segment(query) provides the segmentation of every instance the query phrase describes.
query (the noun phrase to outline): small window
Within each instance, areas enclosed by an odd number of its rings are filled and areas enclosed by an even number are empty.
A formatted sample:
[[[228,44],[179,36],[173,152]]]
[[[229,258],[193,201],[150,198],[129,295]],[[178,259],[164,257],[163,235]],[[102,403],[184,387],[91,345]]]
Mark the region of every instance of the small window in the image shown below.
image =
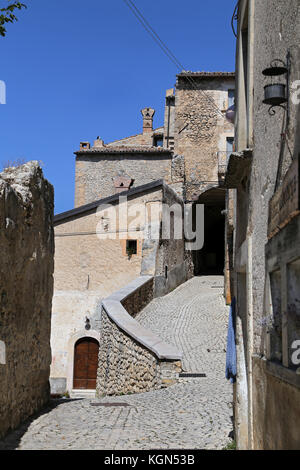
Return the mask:
[[[129,256],[136,255],[137,253],[137,240],[127,240],[126,243],[126,254]]]
[[[157,147],[163,147],[163,137],[161,136],[156,136],[158,137],[154,137],[154,146]]]
[[[226,149],[227,153],[232,153],[234,150],[234,138],[232,137],[228,137],[226,140]]]
[[[233,89],[229,90],[228,91],[228,107],[230,107],[234,105],[235,101],[235,90],[231,90]]]

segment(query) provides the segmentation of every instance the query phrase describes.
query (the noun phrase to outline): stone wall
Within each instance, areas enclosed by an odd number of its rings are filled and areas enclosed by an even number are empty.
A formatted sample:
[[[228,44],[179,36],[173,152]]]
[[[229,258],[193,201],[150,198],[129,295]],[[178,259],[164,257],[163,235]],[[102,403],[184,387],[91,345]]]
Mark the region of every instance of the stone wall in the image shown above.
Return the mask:
[[[170,89],[166,91],[166,100],[164,118],[164,141],[163,146],[166,148],[174,149],[174,145],[175,123],[175,98],[174,89]]]
[[[147,211],[150,204],[152,216],[150,225],[145,228],[145,233],[151,233],[155,227],[158,234],[157,238],[151,238],[145,237],[143,242],[142,253],[141,274],[154,276],[154,296],[158,297],[166,294],[193,276],[193,269],[192,252],[186,250],[186,242],[184,232],[183,217],[184,205],[183,201],[174,190],[169,186],[164,184],[162,197],[163,207],[160,201],[150,201],[146,205]],[[181,234],[174,231],[174,221],[178,216],[182,216],[181,220],[177,220],[179,229],[181,223]],[[170,232],[166,235],[163,231],[169,226]],[[155,204],[157,210],[153,211]],[[153,217],[156,212],[157,218]],[[181,237],[177,238],[178,234]]]
[[[94,154],[79,154],[76,158],[75,205],[77,207],[100,199],[115,194],[116,190],[113,179],[125,175],[134,181],[133,187],[137,187],[163,178],[167,183],[171,183],[172,163],[172,154],[166,150],[164,151],[158,149],[157,151],[134,153],[120,153],[112,154],[108,153]]]
[[[158,246],[156,262],[155,277],[155,297],[164,295],[171,291],[192,277],[194,268],[192,258],[192,252],[186,250],[186,242],[184,232],[184,225],[182,222],[182,229],[181,238],[176,239],[176,227],[174,233],[174,226],[178,224],[177,213],[183,216],[184,210],[184,205],[182,200],[173,190],[166,186],[164,189],[164,196],[163,200],[165,205],[165,209],[171,209],[176,207],[175,211],[170,210],[170,238],[164,238],[163,234]],[[165,223],[163,217],[162,222]],[[179,211],[181,207],[181,213]]]
[[[275,362],[268,356],[267,345],[269,339],[267,333],[271,305],[276,311],[276,304],[269,291],[269,283],[282,271],[281,281],[276,288],[276,297],[282,296],[282,307],[291,293],[299,299],[299,275],[296,270],[294,283],[298,286],[294,293],[286,280],[288,276],[287,261],[290,251],[297,247],[299,238],[299,227],[293,226],[293,222],[268,244],[269,202],[282,181],[293,159],[298,158],[299,146],[299,107],[292,102],[292,93],[289,97],[289,125],[285,126],[287,113],[279,107],[274,115],[268,113],[269,107],[263,103],[265,85],[273,81],[261,73],[276,59],[286,61],[288,51],[291,56],[290,83],[300,79],[299,59],[300,13],[299,0],[258,0],[251,2],[240,0],[237,49],[237,96],[236,141],[236,167],[232,166],[232,174],[236,179],[236,184],[228,187],[236,189],[234,222],[235,234],[235,295],[237,299],[237,342],[238,378],[236,386],[235,417],[235,430],[239,449],[256,448],[286,448],[290,444],[292,448],[300,444],[300,437],[294,422],[299,414],[299,392],[296,385],[287,384],[283,376],[279,371],[283,369],[297,378],[296,370],[292,370],[279,351]],[[282,350],[292,347],[281,326],[288,323],[285,319],[287,308],[283,307],[279,314],[282,325],[277,325],[281,335]],[[270,375],[268,369],[276,362],[280,362]],[[244,34],[245,24],[248,24],[248,44]],[[284,241],[285,234],[294,233],[294,244],[288,236]],[[280,83],[284,83],[286,76],[278,77]],[[288,262],[293,263],[297,258],[293,255]],[[279,364],[285,362],[284,368]]]
[[[140,311],[151,298],[151,290],[153,295],[153,278],[146,276],[140,278],[102,302],[101,331],[101,339],[99,353],[99,360],[96,395],[100,397],[104,395],[119,395],[133,393],[139,393],[161,388],[174,384],[178,379],[179,373],[182,369],[181,364],[181,353],[173,347],[164,343],[150,331],[141,326],[125,309],[122,304],[127,305],[134,315]],[[134,298],[135,304],[131,303]]]
[[[44,178],[37,162],[31,162],[16,168],[9,168],[0,174],[0,339],[1,346],[0,363],[0,438],[8,431],[16,427],[24,420],[42,407],[49,400],[49,375],[51,358],[50,341],[50,327],[53,284],[53,257],[54,253],[53,232],[53,188]]]
[[[154,286],[153,279],[152,277],[149,281],[142,285],[142,287],[136,290],[134,290],[121,302],[126,311],[134,318],[153,298],[153,290]]]
[[[162,134],[164,129],[165,128],[162,127],[155,129],[151,132],[148,132],[135,135],[111,142],[107,144],[108,147],[121,146],[127,146],[131,147],[142,146],[152,147],[154,142],[153,143],[155,134],[162,132]]]
[[[299,450],[300,437],[299,432],[300,408],[299,392],[300,386],[300,377],[292,372],[281,366],[275,366],[259,356],[252,357],[253,367],[253,421],[255,424],[253,432],[253,450]]]
[[[235,88],[234,77],[222,76],[212,78],[194,75],[188,80],[184,73],[178,75],[176,87],[175,112],[175,153],[184,156],[185,164],[185,175],[186,195],[187,201],[197,197],[200,187],[203,191],[210,183],[218,184],[219,152],[226,153],[226,137],[233,137],[234,133],[233,125],[225,120],[225,111],[228,106],[228,90]],[[212,101],[224,112],[224,118],[218,114]],[[194,85],[189,82],[192,78]]]

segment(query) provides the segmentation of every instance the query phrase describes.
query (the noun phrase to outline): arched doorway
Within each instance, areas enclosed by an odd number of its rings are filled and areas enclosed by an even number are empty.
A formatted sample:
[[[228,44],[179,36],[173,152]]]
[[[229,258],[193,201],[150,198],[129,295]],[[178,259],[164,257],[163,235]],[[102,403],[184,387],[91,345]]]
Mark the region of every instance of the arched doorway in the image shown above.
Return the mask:
[[[75,345],[74,356],[74,364],[73,387],[75,389],[96,389],[96,381],[98,364],[98,360],[99,344],[97,340],[93,338],[89,337],[85,337],[78,340]]]
[[[225,208],[225,191],[223,188],[215,187],[202,193],[199,197],[197,203],[204,204],[204,233],[204,245],[202,249],[193,253],[194,261],[195,275],[224,275],[225,243],[225,218],[222,212]]]

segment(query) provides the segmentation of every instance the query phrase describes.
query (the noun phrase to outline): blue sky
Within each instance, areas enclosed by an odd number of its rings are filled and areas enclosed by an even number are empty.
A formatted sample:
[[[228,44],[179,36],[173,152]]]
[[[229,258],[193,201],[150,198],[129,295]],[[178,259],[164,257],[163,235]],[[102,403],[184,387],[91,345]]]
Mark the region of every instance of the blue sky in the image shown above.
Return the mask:
[[[20,159],[42,161],[44,174],[55,187],[55,214],[74,207],[74,181],[75,159],[73,152],[79,148],[79,142],[83,140],[93,141],[98,135],[106,142],[141,132],[142,123],[140,112],[141,107],[151,106],[156,109],[154,127],[162,126],[165,89],[174,87],[177,70],[145,31],[122,0],[22,0],[28,5],[28,9],[18,14],[20,21],[7,27],[7,37],[0,39],[0,79],[7,83],[7,105],[0,105],[0,166],[4,161]],[[234,71],[235,40],[230,23],[236,0],[171,0],[134,0],[137,6],[187,70]],[[7,0],[0,0],[2,6]]]

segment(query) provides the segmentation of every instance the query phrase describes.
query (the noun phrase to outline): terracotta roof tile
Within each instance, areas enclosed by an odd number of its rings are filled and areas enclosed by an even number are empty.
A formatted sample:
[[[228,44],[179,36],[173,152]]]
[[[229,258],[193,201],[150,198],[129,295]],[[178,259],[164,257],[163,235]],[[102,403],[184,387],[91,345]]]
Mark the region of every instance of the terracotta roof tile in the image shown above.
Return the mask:
[[[75,155],[94,154],[117,154],[130,153],[128,154],[136,153],[145,154],[143,153],[150,154],[171,154],[172,152],[171,150],[166,148],[160,147],[133,146],[105,146],[103,147],[99,147],[87,149],[84,149],[74,152]]]
[[[181,73],[177,74],[177,77],[182,78],[191,76],[194,77],[206,78],[224,77],[222,78],[227,77],[234,78],[235,76],[235,72],[220,72],[222,71],[217,72],[197,71],[182,71]]]

